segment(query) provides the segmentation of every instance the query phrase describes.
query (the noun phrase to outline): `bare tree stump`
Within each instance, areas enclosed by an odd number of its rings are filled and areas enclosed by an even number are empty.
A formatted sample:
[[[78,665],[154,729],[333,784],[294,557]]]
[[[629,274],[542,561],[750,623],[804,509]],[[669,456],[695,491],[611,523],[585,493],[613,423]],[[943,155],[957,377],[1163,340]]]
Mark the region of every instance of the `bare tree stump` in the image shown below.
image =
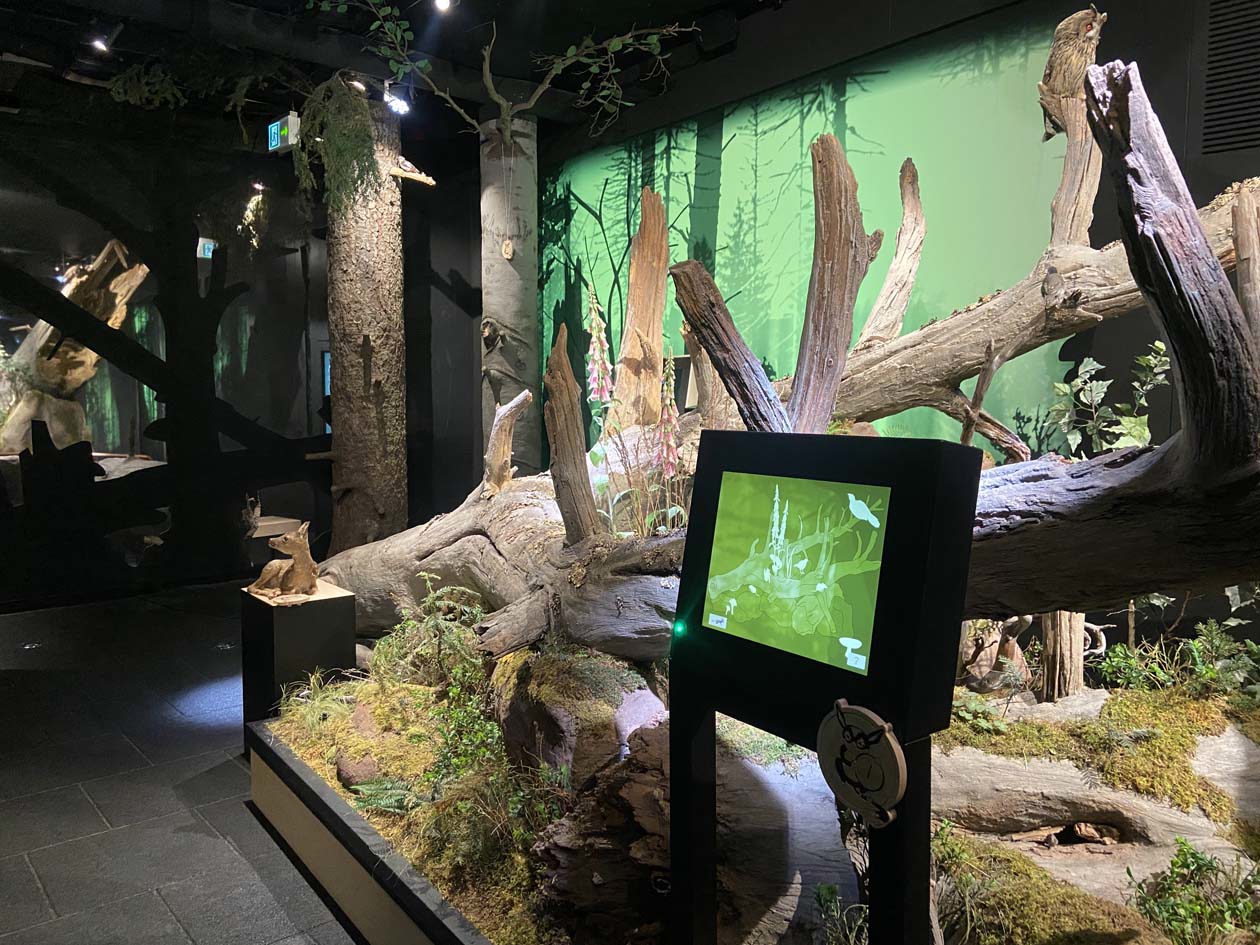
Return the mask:
[[[1084,688],[1083,671],[1083,656],[1085,648],[1085,616],[1081,613],[1065,611],[1056,611],[1040,615],[1043,637],[1042,673],[1043,683],[1042,700],[1052,702],[1078,693]]]
[[[920,196],[917,169],[909,157],[902,164],[899,178],[903,213],[896,240],[895,253],[884,282],[867,318],[854,350],[874,347],[897,338],[901,333],[905,313],[915,281],[926,235],[926,223]]]

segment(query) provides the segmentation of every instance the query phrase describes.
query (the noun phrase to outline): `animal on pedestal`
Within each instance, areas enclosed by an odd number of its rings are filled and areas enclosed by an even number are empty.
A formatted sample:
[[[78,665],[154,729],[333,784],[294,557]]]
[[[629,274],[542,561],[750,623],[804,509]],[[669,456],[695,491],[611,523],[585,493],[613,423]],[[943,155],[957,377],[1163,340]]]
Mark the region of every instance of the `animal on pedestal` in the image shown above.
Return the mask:
[[[268,544],[271,548],[291,556],[290,560],[279,559],[270,561],[264,566],[258,579],[246,589],[251,593],[266,598],[278,598],[291,595],[311,596],[317,592],[317,568],[309,550],[308,537],[309,522],[305,522],[295,530],[270,539]]]

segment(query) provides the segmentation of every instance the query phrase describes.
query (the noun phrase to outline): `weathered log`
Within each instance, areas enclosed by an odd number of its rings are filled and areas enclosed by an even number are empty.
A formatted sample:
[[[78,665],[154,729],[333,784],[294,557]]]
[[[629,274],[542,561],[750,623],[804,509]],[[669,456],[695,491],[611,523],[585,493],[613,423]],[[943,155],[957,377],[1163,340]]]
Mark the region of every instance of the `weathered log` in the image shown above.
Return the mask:
[[[986,343],[991,340],[1000,351],[1019,340],[1009,354],[1012,358],[1142,308],[1145,302],[1129,271],[1123,247],[1118,243],[1097,250],[1073,244],[1050,247],[1027,277],[1008,288],[883,345],[852,352],[837,395],[837,418],[871,421],[931,402],[942,389],[952,390],[984,368]],[[1198,214],[1212,250],[1227,269],[1235,267],[1231,214],[1235,192],[1225,191]],[[1260,178],[1242,183],[1241,189],[1254,191],[1260,187]]]
[[[1084,686],[1082,657],[1085,649],[1085,614],[1061,610],[1043,614],[1040,618],[1043,638],[1042,665],[1042,702],[1052,702],[1081,692]]]
[[[901,168],[899,178],[903,212],[897,236],[894,256],[877,297],[872,306],[854,349],[856,351],[880,345],[901,335],[904,318],[919,266],[926,234],[926,222],[920,195],[917,169],[910,158],[906,158]]]
[[[967,611],[974,615],[1107,607],[1154,588],[1229,584],[1254,568],[1260,524],[1260,497],[1255,468],[1260,446],[1260,346],[1231,289],[1224,268],[1196,212],[1134,65],[1115,64],[1090,68],[1087,95],[1090,119],[1116,186],[1124,242],[1136,280],[1169,339],[1184,429],[1161,447],[1123,450],[1073,465],[1048,459],[988,471],[983,477],[978,506]]]
[[[1001,450],[1009,463],[1026,462],[1031,456],[1031,450],[1017,435],[982,408],[977,412],[972,402],[959,390],[937,392],[924,406],[930,406],[963,423],[974,416],[975,430]]]
[[[494,419],[487,441],[487,446],[484,458],[484,471],[482,497],[487,498],[499,492],[511,479],[516,470],[512,465],[512,447],[513,431],[517,417],[532,401],[534,395],[527,389],[522,389],[512,401],[497,408]]]
[[[747,428],[761,431],[792,432],[788,415],[756,356],[750,351],[737,330],[720,292],[702,263],[688,259],[669,268],[676,287],[676,297],[692,332],[708,354],[711,362],[732,397]]]
[[[703,418],[703,424],[706,429],[735,430],[744,428],[735,401],[726,390],[707,353],[686,321],[681,325],[681,332],[689,359],[690,371],[696,387],[697,397],[696,408]]]
[[[619,430],[638,425],[651,425],[659,422],[661,411],[661,382],[663,363],[663,320],[669,262],[668,225],[661,197],[648,187],[643,187],[640,199],[640,226],[631,243],[625,317],[617,368],[613,404],[606,422],[607,429]]]
[[[880,230],[868,236],[864,229],[855,176],[836,137],[826,133],[814,141],[811,147],[814,189],[815,221],[814,256],[796,367],[797,378],[787,404],[787,414],[795,433],[825,433],[831,420],[837,391],[852,340],[853,308],[860,285],[883,240]]]
[[[1260,208],[1253,192],[1240,186],[1232,209],[1233,237],[1237,262],[1236,274],[1239,302],[1254,332],[1260,332]]]
[[[567,351],[567,327],[561,324],[543,378],[548,398],[543,411],[551,449],[551,474],[557,502],[565,527],[568,544],[575,545],[605,529],[596,508],[588,470],[585,437],[580,402],[580,391],[573,374]]]

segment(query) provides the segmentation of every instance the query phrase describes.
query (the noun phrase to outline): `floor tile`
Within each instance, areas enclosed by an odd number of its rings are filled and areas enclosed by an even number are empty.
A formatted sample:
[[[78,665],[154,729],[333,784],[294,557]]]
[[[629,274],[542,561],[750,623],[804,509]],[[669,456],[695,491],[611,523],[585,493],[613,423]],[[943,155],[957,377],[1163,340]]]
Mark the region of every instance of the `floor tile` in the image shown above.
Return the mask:
[[[242,713],[239,704],[201,715],[187,716],[165,702],[161,707],[142,714],[138,713],[118,721],[119,728],[147,758],[156,764],[202,754],[211,751],[240,752],[243,747],[243,730]]]
[[[17,855],[0,859],[0,934],[23,928],[53,918],[53,914],[46,901],[34,872],[24,856]]]
[[[170,815],[37,851],[28,855],[56,911],[62,914],[87,909],[172,882],[215,873],[233,865],[240,858],[222,838],[190,810]]]
[[[0,800],[40,792],[74,783],[148,766],[149,762],[123,735],[116,733],[54,744],[45,744],[26,749],[0,751]]]
[[[82,787],[112,827],[121,827],[184,809],[246,794],[249,790],[249,776],[224,752],[213,752],[83,783]]]
[[[317,945],[355,945],[354,941],[349,934],[338,921],[334,920],[328,923],[310,929],[308,933]]]
[[[333,918],[327,907],[282,851],[253,861],[252,865],[273,896],[296,927],[300,930],[305,931],[327,923]]]
[[[251,861],[282,852],[270,835],[258,820],[244,799],[234,798],[197,808],[198,812],[247,859]]]
[[[76,784],[40,794],[0,803],[0,857],[23,852],[104,831],[109,826]]]
[[[27,929],[0,939],[3,945],[191,945],[191,941],[156,893],[149,892]]]
[[[183,927],[198,945],[257,945],[274,942],[294,935],[299,932],[263,881],[246,861],[237,858],[235,866],[215,874],[161,887],[159,894]]]

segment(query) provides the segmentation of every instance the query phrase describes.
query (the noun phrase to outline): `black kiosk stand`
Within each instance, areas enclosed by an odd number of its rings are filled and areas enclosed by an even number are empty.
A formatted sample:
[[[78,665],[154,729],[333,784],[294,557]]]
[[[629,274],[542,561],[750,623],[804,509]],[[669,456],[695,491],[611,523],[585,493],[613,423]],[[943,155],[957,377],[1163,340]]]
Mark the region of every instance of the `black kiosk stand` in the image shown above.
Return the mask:
[[[821,721],[850,743],[823,768],[830,784],[851,789],[867,809],[870,837],[870,940],[873,945],[919,945],[930,941],[930,734],[948,727],[981,458],[979,450],[941,441],[707,431],[701,437],[671,654],[671,940],[674,945],[715,945],[717,912],[715,712],[720,711],[807,748],[817,749]],[[873,760],[904,756],[903,794]],[[845,717],[870,719],[865,734],[844,721]]]

